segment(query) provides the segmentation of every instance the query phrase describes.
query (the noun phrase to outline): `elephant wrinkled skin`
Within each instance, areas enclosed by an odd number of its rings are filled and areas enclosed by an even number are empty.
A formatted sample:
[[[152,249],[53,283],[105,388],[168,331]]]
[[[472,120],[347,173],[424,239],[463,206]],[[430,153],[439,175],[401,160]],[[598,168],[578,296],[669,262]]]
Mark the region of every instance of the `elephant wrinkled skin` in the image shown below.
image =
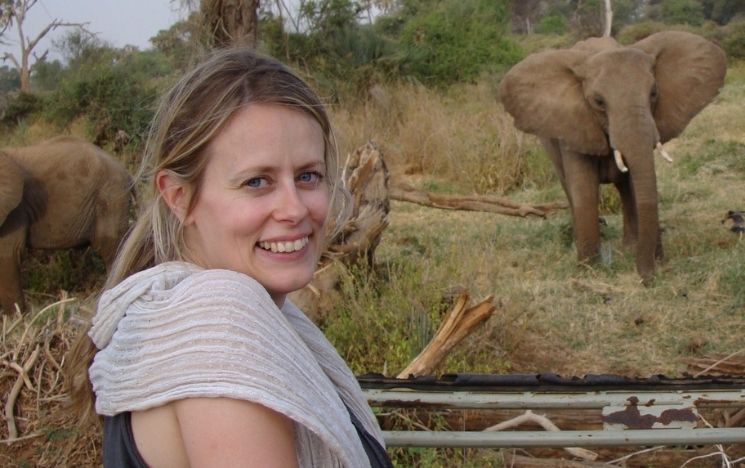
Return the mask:
[[[19,274],[21,257],[25,247],[44,249],[64,249],[90,245],[101,255],[108,267],[113,260],[120,241],[128,228],[132,184],[130,175],[122,164],[97,146],[74,137],[58,137],[32,146],[0,149],[0,304],[6,314],[12,312],[16,303],[23,310],[25,305]]]
[[[713,100],[722,86],[726,72],[726,56],[719,47],[699,36],[684,32],[668,31],[655,34],[629,46],[621,46],[611,38],[595,38],[579,42],[573,48],[546,51],[530,55],[511,69],[502,80],[499,89],[500,99],[520,130],[537,135],[551,158],[569,202],[579,261],[592,260],[598,256],[600,245],[599,214],[599,184],[613,182],[620,195],[624,222],[623,244],[636,250],[636,268],[645,283],[653,278],[657,260],[663,257],[659,219],[654,154],[654,147],[679,135],[694,116]],[[618,165],[614,160],[614,151],[620,153]]]

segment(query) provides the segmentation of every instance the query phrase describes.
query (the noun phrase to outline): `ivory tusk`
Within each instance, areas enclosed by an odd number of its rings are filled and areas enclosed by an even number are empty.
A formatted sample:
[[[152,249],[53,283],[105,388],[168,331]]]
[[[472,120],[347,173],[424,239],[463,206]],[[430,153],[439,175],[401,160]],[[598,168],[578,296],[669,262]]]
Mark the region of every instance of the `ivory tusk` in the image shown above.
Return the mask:
[[[667,161],[671,163],[674,161],[664,149],[662,146],[661,142],[657,142],[656,148],[660,153],[661,156]]]
[[[619,170],[623,173],[624,173],[628,172],[628,168],[625,165],[623,161],[621,152],[618,150],[614,150],[614,158],[617,166]]]

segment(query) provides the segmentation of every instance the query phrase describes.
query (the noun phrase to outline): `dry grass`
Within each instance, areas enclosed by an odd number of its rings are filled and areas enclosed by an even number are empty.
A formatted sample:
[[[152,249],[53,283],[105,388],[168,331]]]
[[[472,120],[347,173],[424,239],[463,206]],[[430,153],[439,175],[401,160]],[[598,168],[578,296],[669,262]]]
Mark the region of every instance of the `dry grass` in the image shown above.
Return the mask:
[[[677,163],[658,165],[662,223],[666,229],[663,240],[668,259],[651,288],[641,287],[631,256],[620,249],[621,223],[612,198],[608,195],[603,264],[592,266],[577,265],[565,212],[544,219],[506,217],[493,214],[436,210],[399,202],[392,203],[390,222],[379,247],[373,270],[353,272],[345,282],[342,303],[322,327],[356,372],[381,372],[393,376],[419,352],[434,332],[456,289],[467,288],[475,300],[493,293],[500,306],[494,317],[450,356],[437,372],[556,372],[566,376],[610,372],[632,376],[677,375],[686,370],[684,360],[711,354],[727,355],[743,348],[741,335],[745,322],[745,239],[724,229],[720,221],[728,210],[744,210],[745,146],[745,64],[733,64],[720,98],[693,121],[682,137],[667,145]],[[412,84],[377,90],[373,98],[332,109],[344,155],[371,138],[381,146],[394,173],[430,190],[460,193],[499,193],[521,201],[542,202],[563,199],[562,191],[535,139],[516,132],[496,102],[493,82],[461,86],[440,94]],[[22,367],[38,347],[40,353],[13,407],[21,441],[0,444],[0,464],[11,466],[42,466],[96,464],[98,434],[93,430],[78,430],[60,411],[64,397],[59,370],[76,325],[68,317],[90,312],[80,304],[54,305],[42,312],[49,301],[32,294],[37,301],[29,315],[4,317],[0,390],[5,403],[20,375],[11,363]],[[490,451],[410,451],[396,451],[400,464],[426,466],[498,466],[501,458]],[[10,141],[21,145],[49,135],[44,128],[32,126]],[[72,291],[71,295],[87,302],[89,291]],[[1,438],[9,436],[5,418]],[[71,439],[74,451],[65,452]]]
[[[65,355],[77,333],[76,320],[71,319],[72,314],[81,314],[81,306],[76,298],[69,298],[63,293],[62,298],[45,306],[32,305],[29,315],[7,314],[2,317],[2,328],[0,338],[0,392],[3,396],[3,424],[0,430],[0,463],[4,466],[96,466],[100,457],[100,437],[96,429],[78,427],[70,414],[65,411],[66,399],[63,370],[66,364]]]
[[[384,146],[388,163],[395,174],[417,174],[446,181],[448,190],[458,192],[505,193],[535,181],[543,182],[550,177],[550,169],[539,162],[538,147],[534,140],[515,129],[511,119],[498,105],[494,83],[483,83],[472,85],[459,85],[443,93],[412,84],[404,84],[389,88],[376,87],[368,100],[333,109],[332,120],[336,123],[343,155],[350,152],[367,140],[373,140]]]

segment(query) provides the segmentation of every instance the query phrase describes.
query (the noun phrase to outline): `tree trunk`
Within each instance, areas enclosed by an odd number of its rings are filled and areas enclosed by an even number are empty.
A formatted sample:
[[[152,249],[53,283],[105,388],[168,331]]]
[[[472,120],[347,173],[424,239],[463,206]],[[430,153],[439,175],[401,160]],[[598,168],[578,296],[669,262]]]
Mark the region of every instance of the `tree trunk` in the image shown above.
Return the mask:
[[[611,0],[604,0],[605,10],[605,23],[603,37],[610,37],[611,35],[612,24],[613,14],[612,9]]]
[[[260,0],[202,0],[200,9],[201,19],[204,34],[203,41],[208,47],[228,47],[238,45],[244,45],[255,48],[258,42],[258,11]]]

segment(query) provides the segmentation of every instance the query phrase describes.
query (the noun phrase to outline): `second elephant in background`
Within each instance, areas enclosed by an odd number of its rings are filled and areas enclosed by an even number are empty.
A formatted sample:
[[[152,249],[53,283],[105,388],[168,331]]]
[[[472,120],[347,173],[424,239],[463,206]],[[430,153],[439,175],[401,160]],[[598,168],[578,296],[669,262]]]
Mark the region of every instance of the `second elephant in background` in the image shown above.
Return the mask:
[[[102,149],[84,140],[67,136],[54,138],[31,146],[0,149],[0,304],[6,314],[12,313],[16,305],[23,311],[25,305],[20,276],[20,264],[26,247],[59,250],[89,245],[100,254],[109,268],[122,238],[128,229],[129,215],[132,199],[132,180],[124,165]]]
[[[597,257],[600,246],[599,211],[599,184],[612,182],[620,193],[624,223],[623,245],[636,250],[636,269],[646,283],[653,278],[657,259],[663,256],[660,233],[654,152],[655,148],[680,134],[694,116],[713,100],[722,86],[726,72],[726,56],[718,46],[700,36],[683,32],[668,31],[655,34],[629,46],[621,46],[612,38],[590,39],[578,43],[570,49],[551,50],[530,55],[511,69],[503,79],[499,88],[500,99],[520,130],[537,135],[551,158],[569,202],[578,256],[582,262]]]

